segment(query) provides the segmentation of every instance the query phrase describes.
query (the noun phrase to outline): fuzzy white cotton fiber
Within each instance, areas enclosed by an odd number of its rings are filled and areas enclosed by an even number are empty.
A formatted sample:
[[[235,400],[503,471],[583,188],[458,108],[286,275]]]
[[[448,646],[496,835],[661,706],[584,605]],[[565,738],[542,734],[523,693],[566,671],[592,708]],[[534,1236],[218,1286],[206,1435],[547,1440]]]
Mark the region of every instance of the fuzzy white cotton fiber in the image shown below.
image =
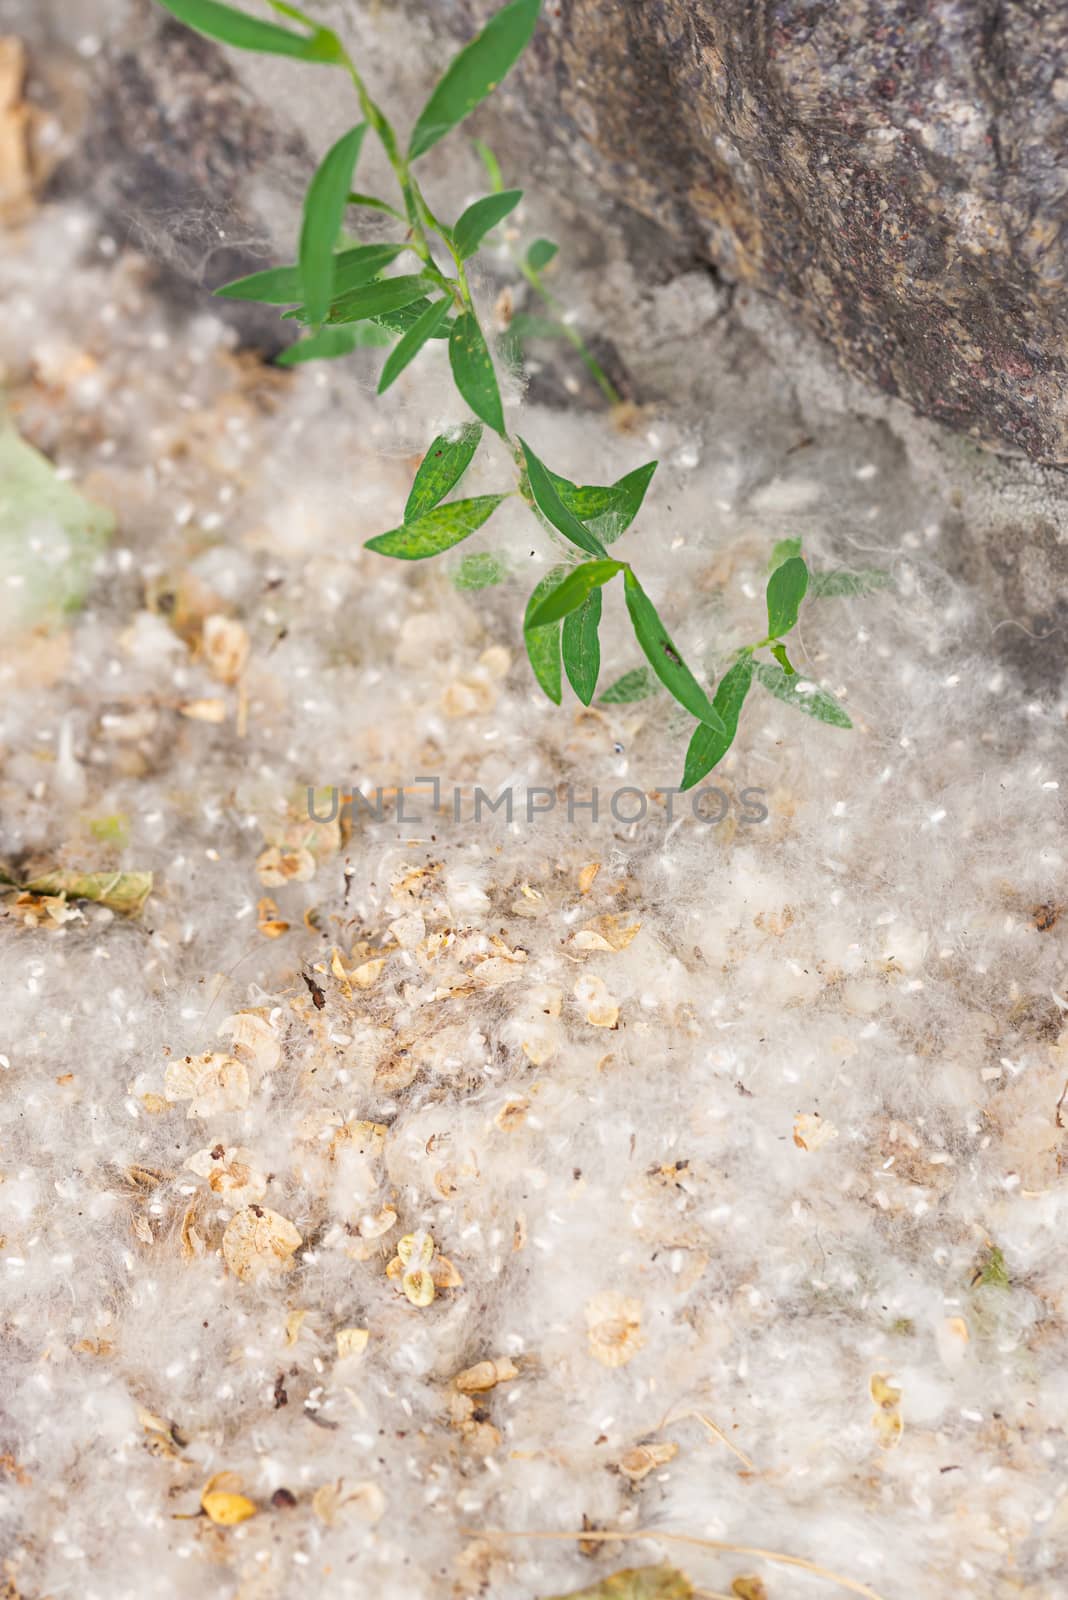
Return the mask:
[[[461,417],[438,351],[381,406],[371,397],[373,358],[285,378],[239,360],[210,316],[178,327],[154,303],[137,262],[102,251],[87,216],[46,207],[6,250],[0,276],[19,308],[0,333],[20,429],[119,519],[87,605],[56,638],[4,638],[0,660],[0,857],[21,867],[154,873],[143,915],[3,901],[0,1138],[3,1573],[20,1595],[298,1597],[315,1584],[337,1598],[541,1600],[662,1554],[712,1592],[758,1569],[775,1600],[840,1592],[828,1569],[888,1600],[1064,1596],[1063,1087],[1067,1074],[1061,694],[1028,697],[996,657],[980,596],[950,574],[949,503],[881,421],[828,413],[829,376],[810,420],[753,334],[719,322],[692,284],[704,355],[695,374],[680,297],[641,297],[621,264],[577,279],[582,306],[629,304],[626,359],[649,394],[673,390],[621,435],[602,414],[525,409],[521,427],[558,471],[606,482],[654,455],[662,461],[640,521],[622,544],[691,659],[711,673],[759,629],[773,541],[800,533],[813,567],[886,568],[892,588],[806,607],[796,660],[849,708],[853,733],[825,726],[755,690],[718,784],[726,815],[708,823],[675,793],[690,726],[661,700],[587,710],[542,699],[524,662],[518,617],[553,548],[516,502],[463,548],[507,552],[509,581],[472,595],[453,587],[453,563],[390,564],[361,545],[399,520],[413,467],[435,431]],[[674,1531],[804,1558],[820,1571],[664,1543],[541,1544],[519,1534],[590,1527]],[[200,1514],[201,1491],[219,1473],[235,1474],[256,1515],[231,1527]],[[639,660],[615,595],[606,606],[604,684]],[[509,458],[485,445],[469,480],[474,493],[509,484]],[[645,801],[645,821],[622,821],[609,802],[624,787]],[[344,830],[321,793],[363,796]],[[511,785],[514,816],[473,807]],[[483,1362],[496,1363],[490,1387],[463,1387]]]

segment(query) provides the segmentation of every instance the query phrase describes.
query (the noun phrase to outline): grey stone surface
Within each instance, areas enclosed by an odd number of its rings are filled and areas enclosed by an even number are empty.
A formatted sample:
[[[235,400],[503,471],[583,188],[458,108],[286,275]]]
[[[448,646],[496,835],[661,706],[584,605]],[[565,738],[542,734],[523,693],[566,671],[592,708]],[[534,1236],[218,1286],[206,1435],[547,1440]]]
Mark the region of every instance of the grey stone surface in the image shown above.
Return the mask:
[[[1068,406],[1065,355],[1068,324],[1068,10],[1061,0],[949,0],[923,5],[907,0],[549,0],[533,47],[506,89],[536,142],[562,148],[606,189],[691,243],[731,281],[753,283],[785,301],[855,369],[922,412],[1003,451],[1061,463],[1068,458]],[[435,15],[458,37],[495,10],[495,0],[443,0]]]

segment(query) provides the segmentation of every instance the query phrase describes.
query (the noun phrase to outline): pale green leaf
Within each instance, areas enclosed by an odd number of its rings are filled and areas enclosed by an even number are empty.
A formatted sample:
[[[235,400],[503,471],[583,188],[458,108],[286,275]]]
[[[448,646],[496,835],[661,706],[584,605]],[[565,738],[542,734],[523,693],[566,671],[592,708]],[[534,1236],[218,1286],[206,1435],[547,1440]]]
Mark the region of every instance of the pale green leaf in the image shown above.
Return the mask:
[[[426,278],[420,274],[407,274],[366,284],[336,298],[330,309],[327,320],[329,325],[337,326],[365,320],[399,310],[418,300],[425,300]],[[296,320],[306,323],[312,321],[302,307],[296,314]]]
[[[540,0],[512,0],[494,15],[483,30],[452,61],[417,120],[410,140],[409,157],[414,160],[426,152],[463,119],[499,85],[523,52],[535,29],[540,9]]]
[[[547,1600],[693,1600],[695,1592],[690,1580],[679,1570],[663,1565],[622,1570],[579,1590],[547,1598]]]
[[[535,273],[541,272],[558,255],[559,247],[553,241],[543,238],[539,238],[530,245],[526,254],[526,264]]]
[[[595,692],[600,668],[600,651],[599,632],[602,610],[602,589],[596,586],[588,594],[579,607],[569,612],[563,620],[562,647],[564,667],[569,681],[581,703],[587,706],[591,703]]]
[[[313,24],[312,34],[304,36],[255,17],[214,0],[158,0],[173,17],[197,31],[222,43],[246,50],[286,56],[314,63],[336,65],[345,63],[345,53],[334,32]]]
[[[291,345],[276,358],[276,365],[290,367],[310,361],[321,359],[335,359],[352,353],[358,346],[358,329],[345,327],[322,327],[303,339]]]
[[[315,172],[306,192],[298,253],[303,301],[308,319],[313,325],[324,322],[334,296],[336,255],[335,247],[346,207],[353,173],[366,130],[366,123],[360,123],[335,142]]]
[[[798,537],[791,537],[778,540],[774,546],[768,568],[769,572],[773,571],[792,557],[800,556],[802,547],[802,539]]]
[[[407,223],[406,217],[393,206],[378,197],[359,192],[350,192],[348,196],[348,204],[357,207],[376,210],[389,215],[402,222]]]
[[[700,721],[717,730],[723,731],[722,719],[685,663],[663,624],[654,606],[630,568],[624,574],[626,600],[636,637],[653,670],[676,700]]]
[[[809,594],[814,598],[843,597],[861,595],[876,591],[892,584],[892,574],[884,569],[863,569],[855,571],[837,569],[823,572],[810,573]]]
[[[631,471],[612,485],[604,486],[589,485],[579,486],[556,474],[550,474],[553,484],[565,506],[606,543],[613,543],[630,526],[639,511],[659,462],[653,461]]]
[[[723,723],[722,731],[712,729],[703,723],[698,723],[687,752],[682,790],[688,790],[716,766],[728,751],[736,735],[740,712],[752,681],[754,666],[752,657],[747,652],[722,677],[712,702]]]
[[[557,490],[549,471],[526,442],[520,437],[519,442],[523,452],[531,494],[535,504],[550,523],[571,542],[590,555],[606,558],[606,552],[599,538],[567,507]]]
[[[544,597],[554,589],[567,569],[559,566],[550,570],[538,583],[529,599],[524,622],[524,639],[529,660],[536,679],[544,692],[553,703],[560,705],[562,697],[561,646],[562,623],[558,621],[539,627],[531,627],[529,619]]]
[[[798,710],[823,722],[846,729],[853,727],[851,721],[845,711],[831,695],[808,680],[797,675],[787,676],[780,667],[758,661],[755,665],[755,672],[762,686],[778,698]]]
[[[454,587],[460,592],[475,592],[502,583],[508,576],[508,563],[503,553],[478,552],[463,557],[451,578]]]
[[[91,581],[93,566],[114,532],[115,520],[110,511],[84,498],[72,484],[60,478],[51,462],[19,437],[14,429],[0,421],[0,636],[9,635],[16,628],[59,623],[65,613],[83,602]]]
[[[383,555],[405,560],[417,560],[434,556],[460,542],[482,527],[507,495],[500,494],[481,496],[440,505],[417,519],[366,541],[364,547]]]
[[[475,202],[462,213],[453,231],[453,242],[461,259],[467,259],[476,253],[485,235],[495,227],[513,210],[523,196],[523,190],[511,189],[488,195]]]
[[[530,338],[552,339],[565,338],[566,334],[563,325],[549,317],[525,313],[517,313],[512,317],[505,334],[519,341]]]
[[[149,872],[122,872],[84,873],[68,870],[57,870],[34,878],[20,887],[25,892],[44,897],[64,897],[69,900],[86,900],[100,904],[120,914],[133,916],[140,913],[153,887],[153,874]]]
[[[626,704],[638,702],[654,695],[660,691],[662,685],[649,668],[641,667],[630,670],[615,681],[600,697],[599,704]]]
[[[457,317],[452,326],[449,343],[450,362],[455,383],[462,397],[475,415],[501,435],[506,432],[501,398],[493,363],[482,331],[473,313],[466,313]]]
[[[219,287],[213,293],[218,297],[281,305],[299,305],[303,299],[300,266],[287,265],[258,272]],[[334,255],[334,294],[341,294],[368,282],[408,246],[401,244],[356,245]]]
[[[482,426],[477,423],[468,423],[458,430],[438,436],[429,447],[417,471],[404,511],[405,523],[411,523],[439,504],[459,480],[471,462],[482,436]]]
[[[773,572],[768,582],[766,593],[768,620],[768,637],[775,639],[789,632],[797,622],[800,608],[808,587],[808,569],[803,559],[798,556],[791,556]]]
[[[504,187],[503,177],[499,163],[492,149],[483,140],[474,140],[474,146],[484,165],[493,192],[498,193],[502,191]]]
[[[445,320],[451,303],[449,299],[444,298],[430,304],[401,338],[384,363],[378,386],[378,394],[384,393],[413,359]]]
[[[583,604],[592,591],[597,590],[623,569],[621,564],[609,559],[601,559],[584,563],[569,569],[559,582],[527,613],[527,625],[537,627],[559,620]]]

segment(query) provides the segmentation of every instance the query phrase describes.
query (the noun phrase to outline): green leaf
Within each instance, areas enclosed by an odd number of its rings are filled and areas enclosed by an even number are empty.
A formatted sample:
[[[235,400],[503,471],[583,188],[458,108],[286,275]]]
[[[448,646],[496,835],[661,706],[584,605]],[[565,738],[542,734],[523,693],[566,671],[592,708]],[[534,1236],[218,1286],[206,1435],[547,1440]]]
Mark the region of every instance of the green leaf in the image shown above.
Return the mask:
[[[534,32],[540,9],[540,0],[512,0],[491,18],[486,27],[452,61],[417,120],[409,145],[409,158],[413,160],[421,156],[462,120],[497,87],[519,58]]]
[[[524,313],[517,313],[512,318],[505,333],[517,339],[535,338],[554,339],[567,337],[562,324],[548,317]]]
[[[313,32],[306,37],[213,0],[159,0],[160,4],[174,17],[202,34],[237,48],[292,57],[309,62],[336,65],[345,63],[345,53],[337,37],[332,31],[313,24]]]
[[[549,522],[571,542],[588,554],[607,559],[606,551],[599,538],[567,507],[557,490],[550,472],[521,437],[519,442],[523,452],[531,494],[536,505]]]
[[[723,722],[723,732],[718,732],[699,722],[693,735],[687,752],[682,789],[687,790],[698,782],[721,761],[735,739],[740,712],[753,678],[754,665],[752,655],[745,654],[723,675],[712,702]]]
[[[600,670],[599,628],[602,611],[602,592],[600,587],[595,587],[578,608],[569,612],[564,619],[562,635],[563,660],[568,679],[581,703],[588,706],[593,699]]]
[[[378,197],[358,192],[350,192],[347,198],[348,205],[372,209],[388,214],[401,221],[407,223],[407,220],[401,212],[387,202]]]
[[[493,151],[484,141],[475,139],[474,146],[484,165],[493,192],[498,193],[502,191],[504,186],[500,165]]]
[[[64,614],[81,605],[89,591],[95,563],[114,533],[115,519],[111,511],[86,499],[72,484],[60,477],[50,461],[22,439],[15,430],[0,419],[0,635],[13,645],[18,628],[61,623]]]
[[[544,238],[540,238],[532,242],[526,254],[526,264],[535,274],[540,272],[558,255],[559,247],[552,241]]]
[[[397,330],[388,327],[387,319],[383,318],[352,325],[341,331],[347,332],[353,343],[353,348],[388,348],[392,344]]]
[[[454,587],[460,592],[477,591],[502,583],[508,575],[507,561],[503,556],[487,552],[480,552],[464,556],[451,578]]]
[[[756,675],[763,687],[780,699],[806,714],[826,723],[847,729],[853,726],[845,711],[830,694],[814,685],[812,681],[796,675],[789,677],[777,666],[757,661],[755,665]]]
[[[690,1580],[680,1570],[664,1565],[659,1565],[619,1571],[581,1590],[548,1598],[548,1600],[693,1600],[695,1592]]]
[[[791,676],[796,675],[796,670],[791,663],[785,646],[781,642],[771,645],[771,653],[779,663],[786,675]]]
[[[597,590],[623,569],[622,564],[608,559],[586,562],[567,570],[561,581],[545,594],[536,607],[527,611],[528,626],[539,627],[561,619],[583,604],[592,591]]]
[[[808,587],[808,569],[803,559],[797,556],[791,556],[772,573],[767,585],[768,638],[778,638],[790,631],[797,622],[800,608]]]
[[[460,430],[440,435],[433,440],[416,473],[404,512],[405,523],[409,523],[423,516],[442,501],[459,480],[471,462],[482,436],[482,425],[468,422]]]
[[[366,123],[360,123],[343,136],[332,146],[312,177],[305,197],[298,253],[304,307],[312,324],[322,324],[333,300],[336,258],[334,253],[346,206],[353,173],[366,130]]]
[[[288,265],[258,272],[219,287],[213,293],[218,297],[280,305],[298,305],[303,301],[301,270],[298,265]],[[408,247],[403,244],[357,245],[334,255],[334,293],[340,294],[370,281],[385,266]]]
[[[503,409],[495,371],[483,333],[473,313],[465,313],[456,318],[451,330],[449,344],[450,363],[457,388],[470,409],[501,436],[505,433]]]
[[[773,571],[792,557],[801,556],[802,540],[799,536],[778,540],[774,546],[768,568],[769,572]]]
[[[403,560],[418,560],[434,556],[460,542],[483,526],[507,495],[485,495],[441,505],[415,520],[366,541],[364,547],[377,553]]]
[[[343,327],[322,327],[309,336],[291,345],[276,358],[276,364],[283,367],[290,367],[317,359],[335,359],[352,353],[358,346],[357,330]]]
[[[431,303],[427,297],[421,296],[406,306],[375,315],[371,320],[397,334],[403,334],[409,331]],[[454,323],[447,317],[445,321],[432,336],[435,340],[448,340]]]
[[[557,705],[562,702],[561,645],[562,623],[558,621],[539,627],[531,626],[529,619],[544,597],[554,589],[567,569],[560,565],[549,571],[538,583],[529,599],[524,620],[524,638],[527,652],[536,680],[548,698]]]
[[[463,212],[453,231],[453,242],[461,259],[467,259],[476,253],[485,235],[502,221],[515,207],[523,196],[523,190],[511,189],[485,196],[475,202]]]
[[[842,597],[866,594],[890,586],[892,582],[892,574],[884,569],[865,569],[854,571],[837,569],[823,572],[814,572],[810,574],[809,594],[814,598]]]
[[[153,887],[153,874],[149,872],[110,872],[85,874],[69,870],[58,870],[41,875],[22,886],[23,892],[50,897],[63,896],[70,900],[82,899],[103,905],[119,914],[134,916],[140,913]]]
[[[723,721],[682,659],[654,607],[633,572],[628,567],[624,574],[626,601],[637,639],[653,670],[676,700],[700,721],[717,730],[723,730]]]
[[[655,695],[661,688],[659,681],[649,668],[641,667],[630,670],[615,681],[600,697],[599,704],[627,704],[637,702]]]
[[[430,304],[413,325],[401,338],[384,363],[378,386],[378,394],[384,393],[432,336],[448,314],[451,302],[447,297]]]
[[[336,298],[327,317],[328,324],[337,326],[372,318],[406,307],[418,299],[425,300],[426,278],[420,274],[410,274],[368,283]],[[296,314],[297,320],[306,323],[311,320],[302,307]]]
[[[610,486],[578,486],[555,474],[550,474],[555,488],[566,507],[606,543],[613,543],[631,525],[639,510],[659,462],[654,461],[635,469]]]

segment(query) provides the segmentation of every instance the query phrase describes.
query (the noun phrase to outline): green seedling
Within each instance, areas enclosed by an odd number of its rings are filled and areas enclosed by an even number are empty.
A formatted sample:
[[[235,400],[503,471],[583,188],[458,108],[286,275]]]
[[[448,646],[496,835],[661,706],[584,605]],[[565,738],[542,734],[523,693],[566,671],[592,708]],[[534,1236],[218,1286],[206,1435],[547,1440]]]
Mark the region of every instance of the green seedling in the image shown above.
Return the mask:
[[[498,161],[484,144],[479,147],[491,188],[450,225],[435,215],[420,182],[417,164],[497,87],[522,55],[538,24],[541,0],[509,0],[450,63],[405,140],[372,96],[356,63],[336,34],[284,0],[265,0],[281,22],[260,19],[215,0],[157,0],[174,17],[217,41],[241,49],[277,54],[343,71],[355,91],[361,118],[328,151],[308,183],[295,261],[222,286],[216,294],[275,305],[305,331],[281,359],[287,364],[338,357],[388,343],[378,390],[386,391],[433,341],[445,341],[456,390],[477,420],[432,442],[419,468],[399,525],[367,541],[367,548],[396,560],[422,560],[451,549],[483,526],[507,498],[519,496],[564,557],[536,584],[522,624],[531,670],[546,696],[559,705],[565,677],[583,705],[594,701],[600,669],[599,632],[606,590],[619,579],[634,635],[648,665],[628,672],[602,696],[603,704],[626,704],[664,688],[695,721],[683,784],[690,788],[722,759],[734,739],[743,702],[753,683],[829,725],[848,728],[851,721],[830,695],[796,672],[785,646],[807,593],[854,595],[880,583],[884,574],[810,574],[795,539],[777,547],[767,593],[767,636],[739,651],[713,693],[687,665],[630,563],[608,554],[610,546],[635,522],[658,463],[649,461],[610,485],[578,485],[551,470],[530,443],[509,432],[493,353],[472,294],[467,266],[522,198],[522,190],[505,188]],[[516,263],[547,309],[540,332],[568,338],[611,404],[620,399],[543,281],[558,246],[537,238]],[[448,500],[489,432],[510,467],[513,481],[494,493]],[[382,147],[397,187],[395,202],[355,187],[361,150],[370,131]],[[394,219],[405,231],[398,241],[354,244],[346,231],[351,213],[369,210]],[[507,569],[499,556],[464,559],[456,586],[476,589],[497,582]]]

